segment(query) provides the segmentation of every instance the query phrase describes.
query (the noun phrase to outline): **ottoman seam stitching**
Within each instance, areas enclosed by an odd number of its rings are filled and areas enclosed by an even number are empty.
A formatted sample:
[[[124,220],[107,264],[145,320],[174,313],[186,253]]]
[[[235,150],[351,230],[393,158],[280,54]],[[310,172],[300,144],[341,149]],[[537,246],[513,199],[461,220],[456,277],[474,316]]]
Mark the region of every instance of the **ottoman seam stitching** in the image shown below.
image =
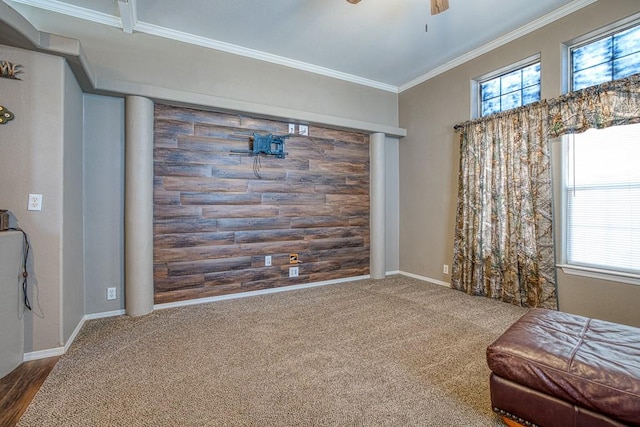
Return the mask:
[[[569,358],[566,371],[570,372],[575,357],[580,347],[584,341],[584,336],[585,336],[589,326],[591,319],[588,319],[588,320],[583,327],[579,337],[579,341],[576,344]]]

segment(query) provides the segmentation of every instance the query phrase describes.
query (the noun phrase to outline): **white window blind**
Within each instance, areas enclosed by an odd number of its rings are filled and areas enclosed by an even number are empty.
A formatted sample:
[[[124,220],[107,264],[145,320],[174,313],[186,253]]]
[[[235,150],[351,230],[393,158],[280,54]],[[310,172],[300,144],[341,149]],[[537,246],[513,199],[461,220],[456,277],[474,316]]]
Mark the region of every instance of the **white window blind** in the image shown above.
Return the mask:
[[[565,189],[566,193],[566,257],[569,264],[623,272],[640,273],[640,124],[622,126],[616,126],[600,130],[590,130],[584,133],[565,137],[565,143],[567,148]]]

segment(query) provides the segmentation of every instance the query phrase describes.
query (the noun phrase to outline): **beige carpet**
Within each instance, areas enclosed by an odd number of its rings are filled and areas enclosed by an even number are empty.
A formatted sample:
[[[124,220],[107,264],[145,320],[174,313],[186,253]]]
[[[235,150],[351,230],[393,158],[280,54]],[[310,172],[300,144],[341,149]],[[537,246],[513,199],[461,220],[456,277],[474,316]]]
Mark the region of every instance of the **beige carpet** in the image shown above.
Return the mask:
[[[526,311],[524,309],[400,276],[379,281],[368,280],[158,311],[141,318],[118,317],[87,322],[69,352],[61,358],[18,425],[22,426],[497,426],[501,424],[491,411],[485,357],[485,347]]]

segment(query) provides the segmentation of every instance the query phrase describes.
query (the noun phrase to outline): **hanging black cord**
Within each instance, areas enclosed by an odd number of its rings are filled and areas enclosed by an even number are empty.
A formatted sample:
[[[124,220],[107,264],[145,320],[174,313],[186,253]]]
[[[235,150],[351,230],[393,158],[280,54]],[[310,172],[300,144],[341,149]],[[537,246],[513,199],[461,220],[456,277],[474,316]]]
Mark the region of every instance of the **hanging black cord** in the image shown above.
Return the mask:
[[[254,157],[253,162],[253,170],[254,174],[258,179],[262,179],[262,178],[259,172],[260,172],[261,166],[260,155],[258,154]]]
[[[27,264],[30,246],[26,232],[19,228],[9,228],[9,230],[20,231],[23,235],[23,261],[22,284],[23,298],[25,307],[29,310],[33,310],[32,309],[28,296],[28,279]]]

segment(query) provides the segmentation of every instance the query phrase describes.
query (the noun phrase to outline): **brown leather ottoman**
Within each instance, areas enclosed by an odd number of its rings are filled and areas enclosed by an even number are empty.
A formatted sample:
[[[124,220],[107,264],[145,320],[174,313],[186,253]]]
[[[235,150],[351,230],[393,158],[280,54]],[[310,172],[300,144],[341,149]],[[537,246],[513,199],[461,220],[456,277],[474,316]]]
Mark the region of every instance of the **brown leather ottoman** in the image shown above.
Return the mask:
[[[487,348],[487,361],[491,371],[490,386],[493,409],[505,418],[527,426],[536,425],[548,427],[559,426],[640,426],[640,328],[627,326],[544,309],[532,309]]]

